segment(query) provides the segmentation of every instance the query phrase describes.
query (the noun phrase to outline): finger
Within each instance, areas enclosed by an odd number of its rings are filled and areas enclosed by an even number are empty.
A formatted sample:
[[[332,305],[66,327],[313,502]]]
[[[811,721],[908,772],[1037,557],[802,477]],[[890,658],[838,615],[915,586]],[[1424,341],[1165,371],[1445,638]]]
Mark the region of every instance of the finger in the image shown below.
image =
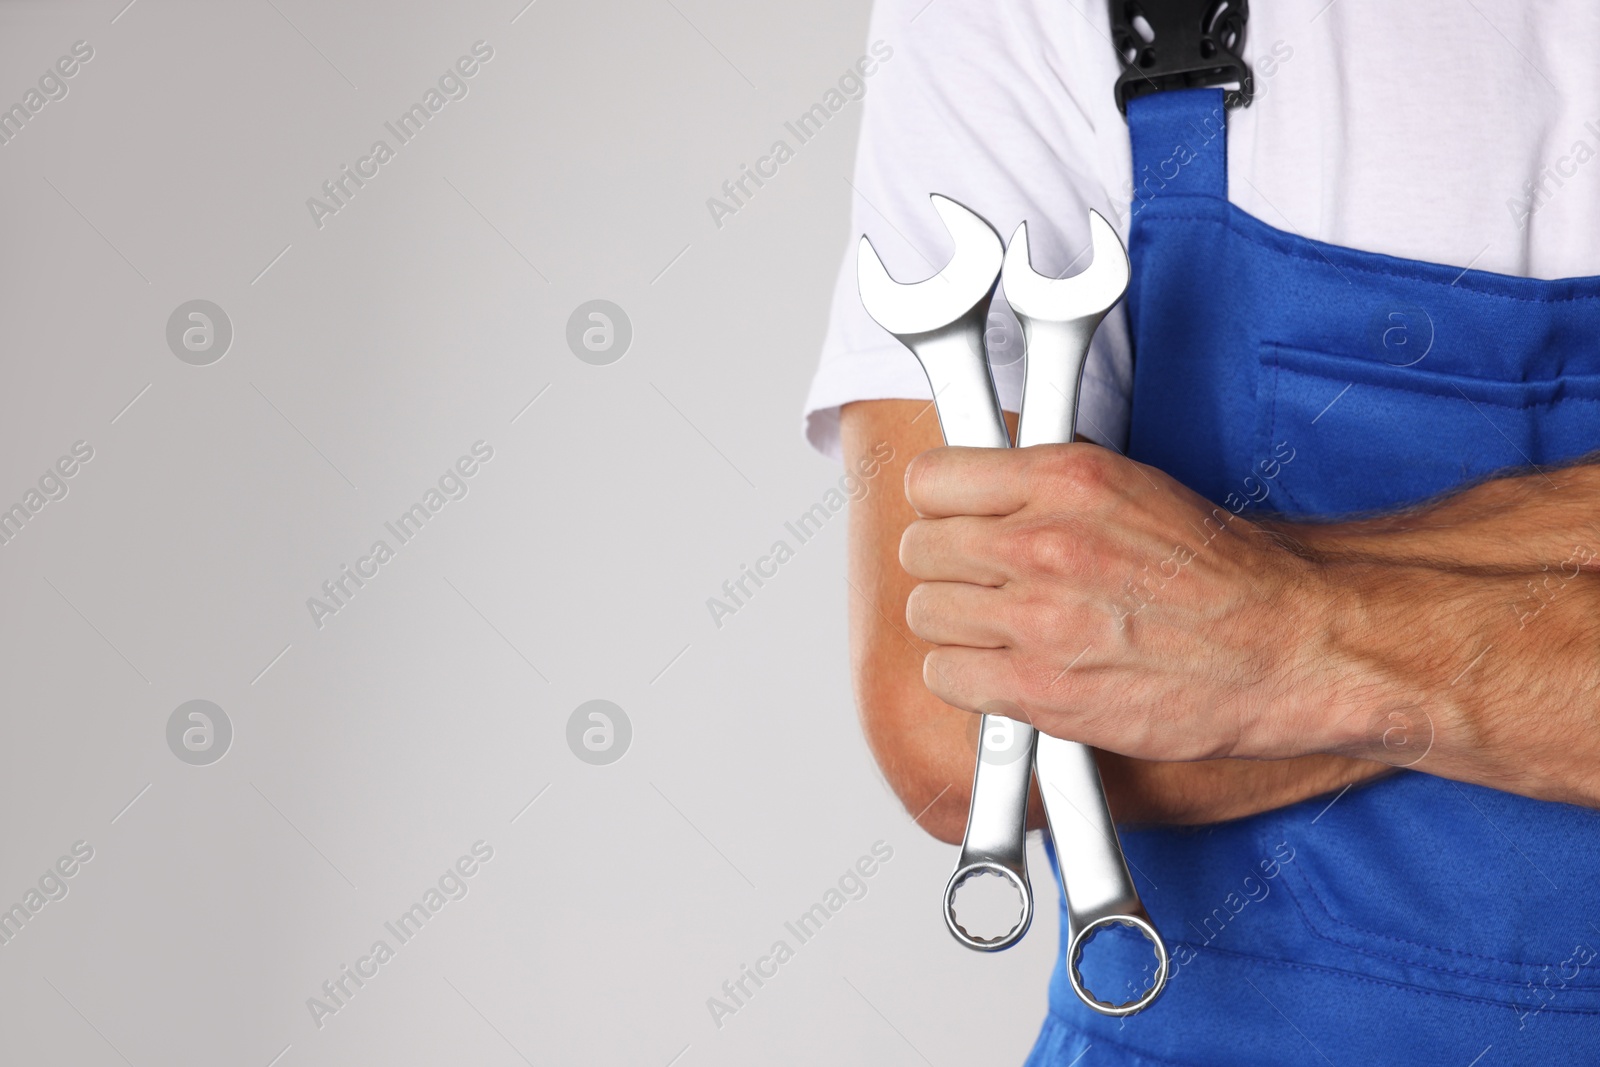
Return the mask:
[[[1007,515],[1019,510],[1028,499],[1022,473],[1029,464],[1023,450],[944,447],[927,451],[915,457],[906,468],[906,497],[919,515],[928,518],[939,518],[956,515]]]
[[[991,517],[958,516],[950,518],[918,520],[909,525],[902,535],[899,554],[901,564],[908,574],[925,581],[958,582],[997,587],[1003,585],[1012,576],[1001,564],[1000,552],[1001,520]]]
[[[1000,648],[1005,646],[1007,627],[1003,620],[1006,608],[1005,595],[999,590],[983,586],[949,582],[932,582],[918,585],[908,597],[906,619],[912,631],[924,640],[936,645],[955,645],[976,648]]]
[[[1006,650],[942,645],[930,651],[924,659],[923,682],[933,694],[948,704],[972,712],[981,712],[986,705],[998,700],[1017,703],[1017,682]]]

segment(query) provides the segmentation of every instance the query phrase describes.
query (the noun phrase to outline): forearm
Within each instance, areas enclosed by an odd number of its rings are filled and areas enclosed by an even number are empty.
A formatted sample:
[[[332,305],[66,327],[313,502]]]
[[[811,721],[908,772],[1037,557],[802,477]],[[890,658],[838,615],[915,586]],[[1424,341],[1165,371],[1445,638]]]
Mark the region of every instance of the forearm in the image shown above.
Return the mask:
[[[1452,496],[1392,515],[1329,524],[1263,523],[1298,550],[1315,558],[1339,596],[1337,622],[1330,625],[1329,661],[1342,663],[1356,680],[1340,688],[1347,695],[1328,713],[1329,749],[1544,799],[1600,806],[1600,779],[1593,770],[1600,753],[1600,545],[1600,466],[1585,464],[1492,480]]]
[[[1330,754],[1271,761],[1228,759],[1187,762],[1156,762],[1136,759],[1101,750],[1096,753],[1110,806],[1117,822],[1138,825],[1204,825],[1251,816],[1374,780],[1395,772],[1391,765],[1366,759]]]
[[[1119,822],[1193,825],[1243,817],[1374,780],[1405,766],[1551,799],[1595,804],[1587,777],[1595,754],[1548,729],[1541,732],[1548,744],[1529,747],[1532,735],[1515,706],[1565,708],[1564,714],[1544,721],[1593,736],[1597,717],[1573,695],[1595,691],[1580,669],[1597,658],[1584,601],[1592,595],[1593,576],[1585,573],[1581,596],[1570,596],[1567,618],[1544,633],[1546,638],[1576,651],[1565,662],[1581,675],[1570,679],[1563,670],[1519,680],[1525,668],[1471,689],[1455,670],[1442,686],[1457,709],[1450,717],[1451,740],[1440,747],[1429,715],[1392,696],[1360,713],[1339,751],[1278,761],[1213,760],[1190,763],[1150,762],[1102,751],[1098,756],[1109,799]],[[1423,631],[1441,635],[1475,625],[1486,633],[1494,628],[1556,617],[1545,610],[1579,573],[1600,558],[1600,466],[1581,465],[1494,480],[1399,513],[1323,524],[1267,521],[1258,524],[1301,551],[1372,586],[1366,597],[1388,620],[1366,632],[1372,647],[1361,655],[1376,662],[1396,644],[1390,634]],[[1488,569],[1492,576],[1463,603],[1459,588],[1428,593],[1420,587],[1441,569]],[[1518,643],[1507,638],[1476,666],[1494,668]],[[1371,564],[1417,564],[1409,582],[1396,582],[1398,571]],[[1543,662],[1536,631],[1522,664]],[[1400,616],[1419,610],[1439,618],[1405,620]],[[1407,669],[1395,663],[1379,668],[1398,678]],[[1494,640],[1488,636],[1464,658],[1469,661]],[[1439,663],[1452,662],[1445,647],[1430,654]],[[1514,701],[1498,699],[1509,686],[1521,695]]]
[[[922,682],[923,660],[930,646],[909,631],[905,621],[906,602],[916,583],[898,564],[897,549],[900,533],[913,518],[902,491],[906,463],[916,454],[939,444],[937,417],[927,405],[907,401],[883,401],[849,406],[843,421],[843,451],[848,465],[888,441],[894,450],[874,478],[872,491],[851,505],[848,583],[853,684],[864,737],[889,785],[921,827],[939,840],[959,844],[964,833],[980,726],[976,717],[939,701]],[[1030,798],[1029,827],[1043,826],[1042,806],[1035,790]]]
[[[953,843],[961,839],[968,788],[962,786],[962,761],[970,767],[975,749],[968,750],[964,730],[968,716],[941,703],[923,688],[910,686],[906,679],[919,678],[923,653],[914,646],[916,639],[898,627],[882,605],[895,597],[879,569],[852,551],[849,578],[852,677],[863,736],[891,788],[921,827],[938,839]]]
[[[1360,656],[1390,677],[1391,696],[1364,708],[1339,738],[1341,751],[1277,761],[1215,760],[1163,764],[1100,751],[1099,764],[1119,822],[1199,825],[1242,817],[1377,779],[1413,762],[1435,739],[1430,705],[1450,703],[1453,742],[1431,752],[1414,768],[1534,795],[1583,802],[1589,790],[1562,784],[1584,778],[1590,756],[1582,746],[1535,757],[1526,724],[1510,708],[1529,703],[1568,707],[1565,723],[1589,733],[1597,724],[1569,699],[1585,682],[1546,671],[1522,688],[1514,669],[1495,682],[1469,688],[1454,676],[1495,639],[1487,635],[1457,663],[1450,650],[1475,628],[1484,633],[1546,616],[1558,593],[1572,592],[1569,618],[1545,631],[1545,638],[1581,650],[1567,664],[1591,663],[1595,647],[1586,634],[1592,575],[1570,590],[1567,583],[1600,557],[1600,467],[1583,465],[1494,480],[1399,513],[1322,524],[1268,520],[1257,525],[1341,574],[1384,621],[1370,624]],[[1384,652],[1397,644],[1391,635],[1421,631],[1440,639],[1416,666],[1385,662]],[[1398,696],[1420,684],[1428,659],[1458,668],[1439,685],[1446,697]],[[1516,642],[1506,638],[1483,659],[1492,668],[1511,653]],[[1469,589],[1439,578],[1442,571],[1459,575],[1482,570]],[[1499,686],[1517,687],[1528,699],[1500,700]],[[1531,637],[1532,662],[1541,662],[1538,634]]]
[[[1325,702],[1326,751],[1373,759],[1541,799],[1600,807],[1600,578],[1591,564],[1507,572],[1351,561],[1325,563],[1328,578],[1339,591],[1320,650],[1338,698]]]
[[[1493,480],[1398,513],[1321,524],[1267,519],[1257,525],[1369,588],[1364,597],[1388,620],[1369,629],[1367,658],[1379,663],[1397,633],[1455,634],[1458,643],[1473,625],[1487,634],[1497,627],[1556,618],[1545,610],[1579,573],[1600,558],[1600,466],[1582,465]],[[1121,823],[1202,824],[1242,817],[1371,781],[1410,765],[1437,740],[1425,697],[1415,698],[1422,711],[1393,696],[1361,712],[1341,751],[1277,761],[1214,760],[1191,763],[1156,763],[1101,751],[1098,756],[1109,799]],[[1528,794],[1585,803],[1591,788],[1567,785],[1584,780],[1593,757],[1586,748],[1559,741],[1548,754],[1536,754],[1526,723],[1511,709],[1521,704],[1567,708],[1564,723],[1589,735],[1597,722],[1570,698],[1586,683],[1557,671],[1528,680],[1527,699],[1498,700],[1499,687],[1520,687],[1515,670],[1478,687],[1454,676],[1495,639],[1487,636],[1467,653],[1441,687],[1459,708],[1451,717],[1453,742],[1428,753],[1414,768]],[[1545,638],[1578,650],[1567,662],[1574,667],[1594,660],[1593,635],[1586,635],[1593,576],[1585,575],[1582,595],[1569,597],[1569,617],[1544,632]],[[1460,588],[1423,589],[1441,570],[1489,572],[1463,601]],[[1507,638],[1476,666],[1495,670],[1517,643]],[[1430,653],[1440,663],[1454,663],[1447,646]],[[1530,637],[1533,662],[1541,662],[1538,631]],[[1407,670],[1397,664],[1380,668],[1397,678]],[[1370,564],[1419,565],[1404,571]],[[1428,619],[1402,618],[1420,610]]]
[[[1600,549],[1600,464],[1589,463],[1490,480],[1460,492],[1395,513],[1370,518],[1321,523],[1268,520],[1259,524],[1311,554],[1346,558],[1355,557],[1392,562],[1415,562],[1454,567],[1510,567],[1533,571],[1555,567],[1585,545]]]

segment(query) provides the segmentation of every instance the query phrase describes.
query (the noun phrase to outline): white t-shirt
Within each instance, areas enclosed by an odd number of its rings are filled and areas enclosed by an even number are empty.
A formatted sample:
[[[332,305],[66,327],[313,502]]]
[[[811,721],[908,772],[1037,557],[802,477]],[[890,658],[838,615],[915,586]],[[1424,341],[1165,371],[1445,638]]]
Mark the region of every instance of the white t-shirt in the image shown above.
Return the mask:
[[[1600,273],[1600,3],[1489,3],[1484,0],[1259,0],[1251,9],[1243,55],[1256,75],[1255,102],[1229,112],[1229,200],[1268,224],[1306,237],[1390,255],[1512,275],[1557,278]],[[952,248],[927,196],[943,192],[979,212],[1006,238],[1026,218],[1035,268],[1054,275],[1077,272],[1088,249],[1087,212],[1091,206],[1113,221],[1126,243],[1131,173],[1128,131],[1112,95],[1120,67],[1110,44],[1107,0],[876,0],[870,36],[894,49],[870,82],[855,170],[852,232],[868,234],[892,275],[903,282],[926,278],[947,262]],[[836,284],[828,333],[806,407],[806,436],[821,451],[838,456],[838,409],[852,400],[930,397],[917,360],[864,313],[856,291],[853,237]],[[1132,373],[1125,317],[1119,308],[1101,327],[1085,373],[1079,432],[1120,448],[1126,441]],[[1021,384],[1019,332],[1000,295],[991,318],[990,351],[1002,403],[1017,411]]]

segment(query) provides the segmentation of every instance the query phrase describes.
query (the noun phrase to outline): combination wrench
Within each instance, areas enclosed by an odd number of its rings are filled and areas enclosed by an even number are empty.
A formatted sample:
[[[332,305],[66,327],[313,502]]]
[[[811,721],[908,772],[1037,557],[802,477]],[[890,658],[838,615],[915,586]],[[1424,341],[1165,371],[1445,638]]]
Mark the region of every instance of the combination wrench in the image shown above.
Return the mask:
[[[1164,988],[1169,970],[1167,951],[1141,904],[1121,850],[1092,751],[1083,745],[1037,734],[1029,723],[988,713],[982,717],[968,822],[957,867],[945,889],[944,910],[947,926],[960,943],[983,952],[1015,945],[1031,925],[1033,898],[1027,872],[1025,842],[1028,791],[1035,765],[1057,853],[1068,917],[1068,974],[1076,994],[1089,1008],[1107,1015],[1131,1015],[1150,1005]],[[1019,446],[1072,441],[1074,435],[1078,389],[1093,330],[1124,292],[1130,275],[1126,254],[1109,223],[1091,210],[1090,224],[1094,258],[1089,268],[1069,280],[1041,276],[1031,268],[1025,222],[1003,252],[995,230],[968,208],[936,194],[930,199],[955,242],[955,255],[943,270],[925,282],[895,283],[865,236],[858,247],[858,282],[865,310],[917,356],[928,378],[946,444],[974,447],[1008,447],[1010,443],[982,342],[995,283],[1004,274],[1007,297],[1022,324],[1027,357]],[[1144,935],[1154,947],[1158,966],[1152,985],[1131,1002],[1100,1001],[1085,987],[1079,968],[1084,947],[1094,934],[1111,925],[1129,926]],[[955,899],[964,884],[983,874],[999,876],[1012,885],[1021,901],[1018,916],[1008,931],[992,938],[969,933],[956,918]]]
[[[935,194],[930,198],[956,245],[952,259],[937,275],[922,282],[903,284],[892,279],[866,236],[858,245],[858,283],[863,305],[870,316],[916,355],[928,379],[945,443],[952,446],[1006,448],[1011,444],[983,343],[991,299],[1001,272],[1004,253],[1000,237],[985,220],[951,199]],[[957,868],[946,887],[944,905],[945,923],[960,943],[981,951],[995,951],[1017,942],[1031,923],[1033,904],[1027,871],[1025,841],[1028,792],[1032,774],[1034,729],[1028,724],[985,714],[980,722],[979,755],[975,769],[966,831]],[[1008,932],[992,939],[969,933],[957,919],[954,899],[967,881],[982,874],[999,875],[1015,888],[1021,899],[1020,915]],[[1005,738],[999,751],[985,750],[989,738]]]
[[[1108,807],[1093,750],[1081,744],[1040,733],[1035,742],[1035,771],[1056,853],[1069,926],[1066,969],[1075,993],[1089,1007],[1105,1015],[1126,1016],[1147,1008],[1164,989],[1169,973],[1168,951],[1145,910],[1131,876]],[[1031,266],[1026,222],[1019,225],[1004,255],[1002,277],[1006,298],[1023,329],[1027,360],[1017,447],[1071,442],[1074,438],[1080,384],[1092,337],[1100,322],[1125,292],[1130,276],[1129,260],[1112,226],[1092,209],[1089,216],[1093,262],[1071,278],[1055,279],[1038,274]],[[1117,925],[1133,928],[1151,943],[1157,964],[1152,984],[1126,1003],[1098,1000],[1086,987],[1079,970],[1084,947],[1098,931]]]

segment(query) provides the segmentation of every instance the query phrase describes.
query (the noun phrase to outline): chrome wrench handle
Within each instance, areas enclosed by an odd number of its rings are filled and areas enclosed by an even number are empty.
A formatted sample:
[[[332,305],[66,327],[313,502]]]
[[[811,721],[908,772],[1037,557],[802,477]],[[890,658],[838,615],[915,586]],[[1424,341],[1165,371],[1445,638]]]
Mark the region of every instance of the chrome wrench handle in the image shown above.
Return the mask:
[[[1162,939],[1147,915],[1126,863],[1107,803],[1093,749],[1081,744],[1040,733],[1035,750],[1035,764],[1067,902],[1068,936],[1066,970],[1075,993],[1089,1008],[1109,1016],[1130,1016],[1149,1006],[1164,989],[1169,975],[1169,955]],[[1155,951],[1157,964],[1153,983],[1130,1002],[1114,1003],[1096,998],[1085,986],[1079,969],[1084,947],[1096,933],[1113,925],[1129,926],[1144,935]]]
[[[933,278],[913,284],[896,283],[864,237],[858,250],[858,284],[867,313],[918,357],[932,389],[936,411],[946,443],[953,446],[1003,448],[1011,444],[983,346],[988,310],[1004,256],[999,235],[979,216],[950,199],[934,194],[932,202],[955,241],[955,257]],[[944,911],[947,926],[960,943],[982,951],[994,951],[1016,943],[1032,923],[1033,900],[1026,868],[1026,814],[1032,764],[1034,731],[1028,724],[985,715],[980,724],[980,752],[975,768],[967,828],[956,870],[945,888]],[[971,934],[957,921],[954,903],[962,884],[984,872],[1005,878],[1021,894],[1019,917],[1010,931],[992,939]],[[983,758],[988,738],[1010,737],[1006,757]]]
[[[1035,743],[1034,765],[1057,857],[1068,922],[1067,973],[1076,995],[1090,1009],[1109,1016],[1130,1016],[1149,1006],[1164,990],[1170,971],[1168,951],[1144,908],[1129,871],[1109,809],[1093,750],[1078,743],[1039,733]],[[1085,272],[1064,281],[1039,276],[1030,264],[1026,224],[1018,227],[1004,260],[1003,277],[1008,299],[1023,328],[1026,354],[1025,381],[1018,447],[1071,442],[1075,436],[1077,405],[1084,368],[1095,329],[1125,290],[1130,275],[1126,253],[1108,222],[1091,210],[1090,222],[1094,259]],[[1157,963],[1153,983],[1129,1002],[1114,1003],[1096,998],[1085,986],[1079,969],[1084,948],[1096,933],[1115,924],[1136,929],[1153,945]]]
[[[1103,314],[1082,316],[1062,321],[1034,318],[1012,307],[1023,327],[1025,356],[1023,393],[1017,447],[1065,443],[1074,441],[1078,398],[1082,376],[1093,335]],[[1013,247],[1025,237],[1013,238]]]
[[[981,716],[979,740],[967,825],[957,866],[946,886],[944,901],[945,924],[960,943],[978,951],[998,951],[1017,943],[1028,931],[1033,915],[1033,894],[1028,876],[1025,845],[1027,806],[1037,740],[1043,740],[1025,721],[990,712]],[[1010,883],[1020,897],[1020,910],[1011,929],[997,936],[985,937],[968,931],[957,919],[955,903],[960,890],[970,880],[984,874],[997,875]],[[1008,738],[1005,744],[991,747],[988,740],[999,735]]]
[[[934,395],[934,405],[946,445],[967,447],[1006,448],[1011,444],[982,344],[989,304],[987,297],[946,327],[921,334],[904,336],[899,339],[919,358]]]

